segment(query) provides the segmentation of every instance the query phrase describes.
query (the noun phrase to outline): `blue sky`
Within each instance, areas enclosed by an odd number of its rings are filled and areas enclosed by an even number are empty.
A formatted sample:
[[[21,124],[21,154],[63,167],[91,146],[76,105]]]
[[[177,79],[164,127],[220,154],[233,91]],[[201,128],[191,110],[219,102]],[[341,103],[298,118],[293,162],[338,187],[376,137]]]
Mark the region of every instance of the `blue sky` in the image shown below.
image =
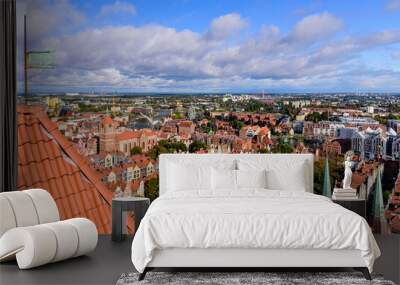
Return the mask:
[[[302,0],[276,1],[234,1],[230,0],[214,1],[193,1],[185,0],[163,1],[154,1],[148,0],[123,2],[132,4],[137,12],[134,17],[122,13],[117,17],[110,17],[98,19],[98,15],[104,6],[115,3],[115,1],[104,0],[94,1],[83,0],[78,1],[70,1],[72,5],[88,16],[90,24],[99,25],[109,24],[114,25],[144,25],[153,23],[176,28],[180,30],[189,29],[201,33],[206,31],[210,22],[217,17],[234,12],[238,13],[250,23],[249,30],[256,33],[262,25],[269,24],[277,25],[283,31],[288,32],[299,20],[308,15],[327,11],[341,18],[346,24],[346,31],[352,33],[375,31],[382,29],[390,29],[399,25],[399,13],[387,10],[385,1],[306,1]]]
[[[30,78],[32,89],[40,91],[63,90],[80,91],[173,92],[226,92],[230,91],[251,92],[291,92],[372,91],[381,92],[400,92],[400,0],[364,1],[297,1],[293,0],[269,1],[201,1],[179,0],[170,1],[60,0],[28,0],[18,3],[19,20],[24,12],[28,15],[29,44],[31,49],[54,49],[58,66],[52,70],[30,70]]]

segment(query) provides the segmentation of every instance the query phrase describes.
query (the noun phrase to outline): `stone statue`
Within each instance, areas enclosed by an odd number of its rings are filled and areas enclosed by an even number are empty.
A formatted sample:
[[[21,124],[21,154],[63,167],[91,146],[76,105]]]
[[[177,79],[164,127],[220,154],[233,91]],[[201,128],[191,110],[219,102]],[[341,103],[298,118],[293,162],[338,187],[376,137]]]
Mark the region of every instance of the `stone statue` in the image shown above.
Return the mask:
[[[114,196],[114,197],[118,198],[123,197],[123,193],[120,187],[118,186],[115,191]]]
[[[352,168],[351,170],[352,164],[351,158],[349,155],[346,159],[346,160],[344,163],[345,169],[344,174],[343,185],[343,189],[353,189],[351,188],[352,174]]]
[[[144,182],[142,179],[139,185],[139,187],[136,193],[138,195],[136,196],[142,197],[146,196],[144,194],[144,189],[145,191],[144,186]]]

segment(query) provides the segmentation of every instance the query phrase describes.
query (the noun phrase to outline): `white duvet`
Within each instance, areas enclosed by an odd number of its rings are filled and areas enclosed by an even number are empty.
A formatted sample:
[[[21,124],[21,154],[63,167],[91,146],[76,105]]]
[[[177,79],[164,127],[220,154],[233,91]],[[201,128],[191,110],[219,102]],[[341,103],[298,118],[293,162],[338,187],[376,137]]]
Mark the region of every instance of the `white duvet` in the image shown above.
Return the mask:
[[[325,197],[309,193],[296,191],[282,191],[259,189],[249,189],[231,192],[219,192],[217,198],[214,194],[201,193],[188,191],[167,193],[153,202],[142,221],[133,240],[132,249],[132,261],[136,269],[141,273],[152,258],[155,249],[176,248],[240,248],[341,249],[359,249],[367,267],[372,271],[374,260],[380,255],[380,251],[366,221],[358,215],[332,202]]]

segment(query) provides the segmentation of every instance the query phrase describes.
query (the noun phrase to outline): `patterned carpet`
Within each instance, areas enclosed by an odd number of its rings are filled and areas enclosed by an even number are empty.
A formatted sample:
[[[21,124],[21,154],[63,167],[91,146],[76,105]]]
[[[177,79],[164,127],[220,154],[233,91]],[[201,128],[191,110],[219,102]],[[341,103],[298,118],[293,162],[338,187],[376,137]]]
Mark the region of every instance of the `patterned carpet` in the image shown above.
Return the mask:
[[[396,285],[391,281],[385,280],[380,276],[372,275],[373,281],[366,280],[360,272],[320,272],[316,273],[312,272],[238,272],[148,272],[144,280],[138,282],[138,273],[134,273],[122,274],[116,285],[132,285],[141,284],[139,285],[154,284],[160,285],[169,284],[175,285],[194,284],[211,284],[215,285],[248,284],[286,285],[309,284],[334,285],[356,285],[360,284],[379,285]]]

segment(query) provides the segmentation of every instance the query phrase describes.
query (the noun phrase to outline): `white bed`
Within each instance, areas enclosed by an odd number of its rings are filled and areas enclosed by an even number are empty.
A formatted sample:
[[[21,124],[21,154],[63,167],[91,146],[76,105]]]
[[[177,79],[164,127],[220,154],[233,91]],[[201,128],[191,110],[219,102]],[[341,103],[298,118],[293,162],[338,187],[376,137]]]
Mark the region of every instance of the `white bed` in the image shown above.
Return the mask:
[[[141,223],[134,238],[132,246],[132,260],[135,267],[141,274],[141,280],[149,269],[157,267],[235,267],[240,268],[261,267],[352,267],[361,269],[368,279],[375,259],[381,254],[369,227],[363,218],[321,196],[313,194],[313,155],[258,154],[214,155],[165,154],[160,156],[160,197],[153,202]],[[235,175],[235,185],[231,186],[230,175]],[[264,174],[267,185],[261,187],[257,181],[264,181]],[[212,176],[210,185],[206,183],[206,175]],[[189,172],[197,168],[195,176]],[[191,182],[194,187],[187,187]]]

